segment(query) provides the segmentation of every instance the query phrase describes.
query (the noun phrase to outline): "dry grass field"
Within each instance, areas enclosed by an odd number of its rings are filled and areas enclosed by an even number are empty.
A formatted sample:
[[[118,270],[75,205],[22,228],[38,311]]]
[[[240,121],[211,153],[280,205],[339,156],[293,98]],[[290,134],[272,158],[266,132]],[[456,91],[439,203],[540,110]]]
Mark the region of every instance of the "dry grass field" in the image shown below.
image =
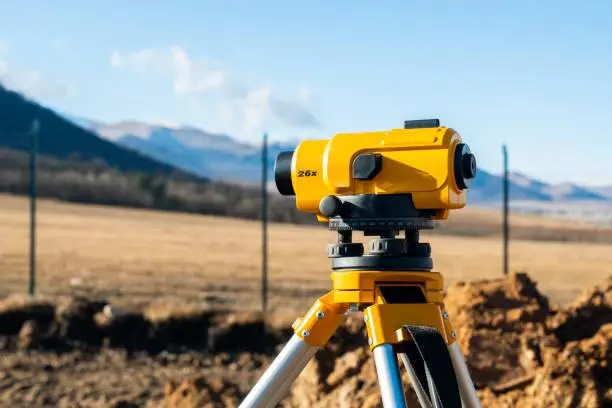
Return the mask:
[[[261,226],[258,222],[194,215],[68,204],[43,200],[39,202],[38,255],[38,292],[50,295],[79,293],[127,304],[149,303],[153,298],[162,301],[205,301],[217,306],[246,309],[259,307]],[[283,225],[270,225],[270,307],[304,309],[329,287],[329,261],[326,256],[326,245],[336,237],[323,227]],[[553,302],[563,303],[572,299],[585,288],[593,286],[612,273],[612,245],[600,243],[554,242],[521,240],[511,242],[511,270],[528,272]],[[432,245],[435,270],[443,272],[448,283],[491,277],[501,273],[501,243],[499,238],[464,237],[423,233],[423,237]],[[0,296],[27,291],[28,266],[28,200],[18,197],[0,196]],[[479,210],[467,209],[450,216],[465,225],[497,222],[496,216]],[[547,220],[534,217],[512,216],[511,225],[541,229],[556,228],[562,223],[567,228],[567,221]],[[586,224],[573,224],[576,233],[588,234],[593,227]]]

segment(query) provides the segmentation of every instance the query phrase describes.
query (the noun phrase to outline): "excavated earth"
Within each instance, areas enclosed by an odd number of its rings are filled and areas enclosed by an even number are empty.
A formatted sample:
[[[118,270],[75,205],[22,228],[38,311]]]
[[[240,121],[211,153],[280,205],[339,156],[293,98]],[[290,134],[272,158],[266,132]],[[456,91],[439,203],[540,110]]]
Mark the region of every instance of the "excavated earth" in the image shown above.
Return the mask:
[[[18,297],[0,300],[0,405],[10,407],[56,406],[61,407],[235,407],[292,334],[291,323],[295,316],[277,314],[269,317],[265,323],[258,314],[200,309],[196,306],[160,305],[120,310],[99,301],[77,298],[34,300]],[[612,276],[565,307],[555,307],[539,292],[535,283],[525,274],[513,274],[507,278],[457,284],[447,289],[446,306],[458,335],[458,339],[484,407],[612,407]],[[282,407],[381,407],[374,364],[367,347],[362,317],[356,313],[348,319],[326,347],[320,350],[298,378],[283,403]],[[410,387],[405,387],[410,406],[419,406]]]

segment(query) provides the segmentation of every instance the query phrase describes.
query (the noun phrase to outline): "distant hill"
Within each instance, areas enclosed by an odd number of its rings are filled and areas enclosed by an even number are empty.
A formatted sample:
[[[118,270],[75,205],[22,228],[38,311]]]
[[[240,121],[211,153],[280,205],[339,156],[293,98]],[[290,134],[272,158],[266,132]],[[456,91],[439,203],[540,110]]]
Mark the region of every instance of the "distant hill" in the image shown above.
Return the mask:
[[[538,180],[533,179],[521,173],[517,172],[510,172],[510,178],[511,182],[515,185],[531,191],[541,193],[539,194],[545,195],[544,191],[549,185]]]
[[[550,185],[546,191],[552,196],[555,201],[576,201],[605,200],[608,198],[597,192],[592,191],[572,183],[563,183],[556,185]]]
[[[121,171],[132,171],[163,174],[179,174],[184,172],[161,160],[146,155],[141,152],[126,148],[99,137],[95,133],[78,126],[53,111],[10,90],[0,85],[0,147],[21,151],[29,151],[31,142],[27,133],[36,117],[40,122],[39,149],[40,154],[61,159],[69,158],[85,161],[95,160]]]
[[[532,191],[539,193],[543,196],[548,197],[547,201],[587,201],[594,200],[596,201],[608,199],[605,196],[595,191],[570,183],[565,183],[553,185],[528,177],[522,173],[514,172],[510,174],[510,179],[515,185],[519,185]]]
[[[602,196],[603,196],[611,200],[612,200],[612,185],[608,186],[598,187],[591,187],[590,190],[595,192]]]
[[[478,168],[477,175],[472,184],[468,193],[470,202],[486,204],[491,203],[499,203],[503,195],[503,178],[499,176],[491,174]],[[550,196],[526,186],[512,182],[510,184],[510,197],[514,200],[520,200],[551,201]]]
[[[137,122],[124,122],[113,124],[107,124],[81,119],[75,119],[87,128],[105,138],[125,147],[136,150],[180,168],[209,178],[242,184],[251,184],[258,183],[261,179],[261,147],[239,142],[229,136],[221,134],[215,134],[191,127],[166,127]],[[279,152],[295,149],[295,144],[283,144],[273,143],[268,146],[268,179],[272,181],[274,162]]]

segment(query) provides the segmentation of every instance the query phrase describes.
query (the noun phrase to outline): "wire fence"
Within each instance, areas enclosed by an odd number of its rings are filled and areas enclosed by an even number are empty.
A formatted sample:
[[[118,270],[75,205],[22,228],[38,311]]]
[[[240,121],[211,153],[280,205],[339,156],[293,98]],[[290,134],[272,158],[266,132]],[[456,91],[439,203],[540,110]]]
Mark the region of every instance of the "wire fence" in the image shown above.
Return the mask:
[[[183,298],[189,298],[190,281],[201,274],[201,270],[192,270],[184,264],[171,273],[179,276],[167,276],[162,273],[135,268],[137,271],[119,274],[125,278],[126,273],[132,273],[135,279],[124,279],[124,284],[105,287],[104,280],[92,273],[86,276],[81,272],[67,278],[70,293],[80,292],[86,294],[88,285],[96,288],[97,293],[112,296],[127,291],[134,299],[139,299],[139,289],[143,290],[143,297],[149,297],[152,293],[165,291],[173,286],[175,295],[183,294]],[[33,296],[37,291],[37,165],[39,122],[35,119],[28,134],[31,141],[30,158],[30,179],[29,200],[30,204],[29,227],[28,293]],[[262,146],[261,207],[260,268],[259,272],[260,302],[262,312],[267,312],[270,287],[269,280],[269,260],[268,189],[268,135],[264,133]],[[251,261],[255,257],[254,248],[250,248],[249,263],[241,266],[251,270],[247,277],[242,276],[239,283],[233,280],[231,272],[226,275],[208,276],[210,281],[205,288],[195,282],[192,287],[198,287],[198,296],[193,296],[194,300],[206,299],[212,302],[221,302],[220,293],[226,291],[251,293],[247,296],[233,296],[234,300],[229,302],[239,302],[248,298],[251,302],[255,292],[257,271],[253,270],[255,264]],[[508,221],[509,205],[509,179],[507,146],[502,147],[504,170],[502,213],[502,274],[507,276],[509,267],[509,225]],[[306,285],[302,282],[289,279],[283,284],[276,284],[273,289],[286,291],[291,290],[308,295],[322,291],[322,282]],[[240,252],[248,251],[246,247],[240,247],[240,238],[237,239],[236,256],[229,255],[234,261],[241,256]],[[112,267],[128,271],[134,269],[133,264],[129,267],[117,265]],[[134,249],[130,251],[135,257],[142,256],[139,251]],[[141,286],[136,279],[144,279],[149,283]],[[73,257],[86,256],[75,251]],[[226,293],[222,296],[227,299],[233,298]],[[125,216],[135,215],[126,211]],[[291,289],[291,282],[295,282],[294,289]],[[293,244],[299,249],[300,242]],[[63,235],[58,231],[58,240]],[[71,274],[65,270],[67,276]]]

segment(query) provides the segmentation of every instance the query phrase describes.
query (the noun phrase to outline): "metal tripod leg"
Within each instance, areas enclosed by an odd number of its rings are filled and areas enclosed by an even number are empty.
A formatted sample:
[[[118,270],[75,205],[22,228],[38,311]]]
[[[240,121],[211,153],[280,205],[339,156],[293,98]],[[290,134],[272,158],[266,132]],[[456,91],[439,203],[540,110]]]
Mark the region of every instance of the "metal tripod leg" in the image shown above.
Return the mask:
[[[295,333],[239,406],[239,408],[264,408],[275,407],[287,393],[292,384],[315,354],[317,350],[325,344],[344,320],[344,313],[348,306],[334,303],[334,292],[328,292],[316,301],[305,316],[297,320],[293,326]]]
[[[481,408],[481,405],[463,356],[457,342],[455,341],[449,347],[450,356],[453,364],[464,408]]]
[[[420,403],[423,408],[434,408],[431,402],[412,365],[408,357],[405,353],[401,353],[400,357],[407,371],[410,381]]]
[[[293,335],[292,337],[239,406],[239,408],[261,408],[274,407],[282,398],[292,383],[294,381],[317,351],[317,348],[311,346],[305,342],[297,335]]]
[[[277,390],[275,391],[270,403],[265,408],[274,408],[288,393],[295,380],[300,374],[306,366],[312,359],[314,357],[314,353],[309,352],[297,363],[291,371],[286,377],[284,381],[279,385]],[[316,350],[318,348],[312,348]]]
[[[386,408],[402,408],[407,407],[404,391],[402,384],[396,355],[391,344],[381,344],[373,349],[374,358],[383,405]]]

